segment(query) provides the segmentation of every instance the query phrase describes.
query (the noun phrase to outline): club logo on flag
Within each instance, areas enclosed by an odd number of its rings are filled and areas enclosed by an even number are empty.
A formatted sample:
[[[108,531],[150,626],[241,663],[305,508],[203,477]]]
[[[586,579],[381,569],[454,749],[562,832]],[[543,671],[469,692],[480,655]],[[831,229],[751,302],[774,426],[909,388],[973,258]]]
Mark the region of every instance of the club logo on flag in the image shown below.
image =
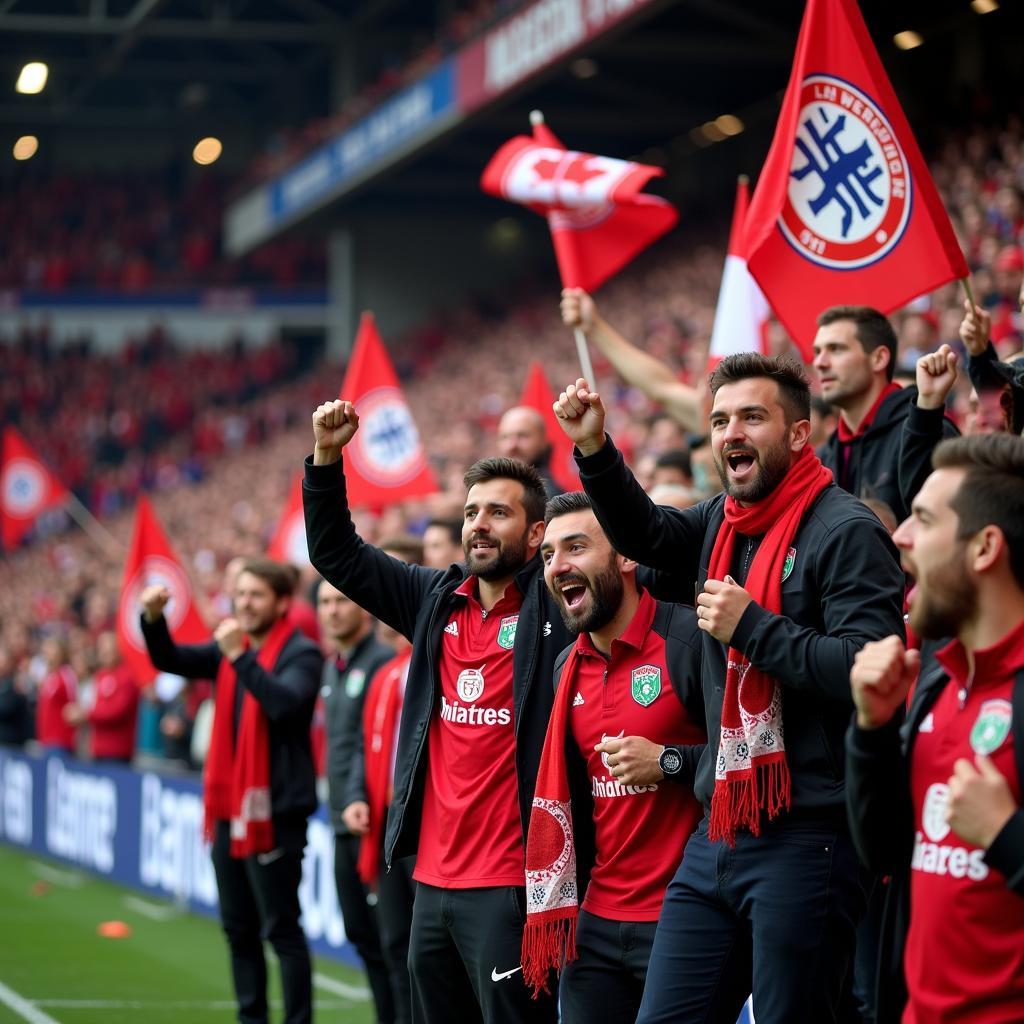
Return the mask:
[[[140,611],[139,598],[145,588],[152,585],[164,585],[172,596],[163,611],[171,634],[184,622],[191,603],[189,584],[182,570],[171,560],[159,555],[147,555],[125,589],[120,608],[121,622],[121,634],[139,651],[146,651],[139,620]]]
[[[425,466],[423,451],[415,424],[399,389],[392,387],[380,387],[366,394],[358,402],[360,428],[348,448],[359,472],[374,484],[385,487],[393,487],[406,483],[422,472]]]
[[[912,203],[912,185],[903,151],[889,122],[878,104],[861,90],[833,75],[815,74],[804,79],[787,194],[779,219],[780,230],[792,246],[810,261],[830,269],[851,270],[865,267],[884,257],[902,238],[910,218]]]
[[[46,494],[47,479],[37,463],[29,459],[16,457],[10,460],[4,468],[2,490],[4,507],[9,515],[21,518],[35,516]]]

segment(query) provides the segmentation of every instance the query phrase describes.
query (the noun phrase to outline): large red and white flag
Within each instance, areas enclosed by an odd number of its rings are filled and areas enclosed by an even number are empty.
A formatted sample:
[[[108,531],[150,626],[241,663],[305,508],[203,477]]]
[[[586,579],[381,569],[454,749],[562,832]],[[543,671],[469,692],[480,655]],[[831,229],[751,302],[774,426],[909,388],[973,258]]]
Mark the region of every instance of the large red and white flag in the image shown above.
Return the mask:
[[[302,482],[303,476],[300,471],[295,476],[289,489],[287,500],[267,550],[268,557],[275,560],[299,566],[306,566],[309,562],[302,499]]]
[[[7,425],[4,429],[0,451],[0,545],[6,550],[14,550],[44,511],[61,505],[70,497],[67,489],[47,467],[15,427]]]
[[[968,270],[948,217],[894,91],[871,40],[855,0],[808,0],[799,36],[794,63],[771,148],[756,187],[747,219],[748,264],[778,317],[809,360],[818,312],[834,304],[864,304],[888,312],[955,278],[966,278]]]
[[[210,639],[210,635],[195,606],[190,581],[168,541],[147,498],[140,497],[137,505],[134,531],[125,567],[117,621],[117,630],[121,654],[137,680],[144,685],[151,682],[157,673],[149,658],[139,623],[141,594],[148,585],[163,584],[172,596],[163,611],[171,634],[177,643],[201,643]]]
[[[709,369],[713,369],[725,356],[746,352],[768,353],[767,332],[771,311],[767,300],[748,269],[745,229],[749,198],[747,177],[741,176],[737,184],[737,190],[727,254],[718,299],[709,352]]]
[[[527,206],[548,219],[563,287],[579,287],[591,293],[677,223],[678,213],[665,199],[641,192],[651,179],[664,175],[661,168],[566,149],[543,122],[533,125],[533,136],[518,135],[503,145],[487,165],[480,180],[484,192]]]
[[[379,507],[398,501],[434,493],[438,489],[412,415],[399,384],[397,375],[377,330],[372,313],[364,312],[339,397],[354,402],[361,426],[352,440],[343,450],[349,505]]]
[[[544,418],[547,439],[551,447],[550,470],[555,483],[565,491],[575,491],[581,488],[577,467],[573,454],[573,443],[559,426],[553,408],[557,395],[552,389],[541,364],[537,359],[530,363],[518,405],[538,410]]]

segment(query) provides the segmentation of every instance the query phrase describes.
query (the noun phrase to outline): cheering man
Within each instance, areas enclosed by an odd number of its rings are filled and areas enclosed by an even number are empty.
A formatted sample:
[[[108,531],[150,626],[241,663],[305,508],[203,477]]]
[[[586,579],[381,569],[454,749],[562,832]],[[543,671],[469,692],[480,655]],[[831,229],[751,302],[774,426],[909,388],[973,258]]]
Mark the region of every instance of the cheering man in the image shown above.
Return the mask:
[[[750,989],[759,1023],[834,1022],[852,960],[855,930],[865,905],[862,879],[846,826],[843,793],[843,738],[853,705],[845,676],[863,643],[902,630],[903,577],[891,541],[873,512],[836,486],[808,445],[810,396],[801,368],[785,360],[746,354],[724,358],[710,380],[714,402],[710,418],[713,453],[726,493],[683,511],[658,507],[647,498],[604,432],[604,406],[583,380],[569,386],[554,405],[562,425],[577,447],[582,481],[614,549],[646,565],[670,567],[696,586],[698,624],[704,635],[702,670],[709,748],[698,769],[695,791],[707,811],[668,890],[655,942],[639,1022],[733,1022]]]
[[[666,887],[681,859],[684,846],[702,814],[692,791],[695,768],[706,743],[700,675],[700,636],[692,608],[657,602],[636,583],[636,564],[613,551],[583,492],[562,494],[548,502],[542,555],[548,587],[569,630],[580,636],[560,660],[558,689],[542,757],[527,846],[527,923],[524,938],[523,970],[527,983],[542,988],[550,967],[559,968],[568,956],[560,988],[562,1019],[568,1024],[608,1020],[633,1021],[639,1008],[650,953]],[[592,812],[596,857],[580,911],[573,812]],[[574,767],[584,783],[571,789]]]
[[[554,1021],[556,1010],[551,997],[532,1003],[519,966],[525,905],[525,838],[540,753],[553,699],[552,675],[555,660],[570,638],[545,587],[538,551],[544,534],[545,487],[535,470],[511,459],[483,459],[467,471],[463,534],[465,561],[440,571],[403,563],[365,542],[356,534],[347,503],[341,452],[359,427],[353,403],[338,400],[321,405],[312,416],[316,448],[306,464],[303,494],[311,561],[326,579],[413,643],[400,728],[385,844],[386,862],[416,853],[416,893],[409,953],[414,1020],[445,1024],[453,1020]]]

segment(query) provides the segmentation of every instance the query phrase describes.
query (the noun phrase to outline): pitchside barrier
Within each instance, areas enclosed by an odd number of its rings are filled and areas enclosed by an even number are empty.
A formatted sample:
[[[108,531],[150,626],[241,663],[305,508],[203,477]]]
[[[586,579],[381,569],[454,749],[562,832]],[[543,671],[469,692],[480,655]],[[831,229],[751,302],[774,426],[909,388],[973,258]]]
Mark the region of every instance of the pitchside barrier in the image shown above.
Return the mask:
[[[217,892],[212,864],[202,836],[203,815],[200,779],[167,775],[117,766],[96,766],[52,752],[35,755],[0,747],[0,842],[69,864],[121,885],[176,902],[180,906],[211,917],[217,915]],[[322,806],[309,822],[300,894],[303,925],[314,952],[356,965],[360,963],[346,936],[333,876],[333,835]]]

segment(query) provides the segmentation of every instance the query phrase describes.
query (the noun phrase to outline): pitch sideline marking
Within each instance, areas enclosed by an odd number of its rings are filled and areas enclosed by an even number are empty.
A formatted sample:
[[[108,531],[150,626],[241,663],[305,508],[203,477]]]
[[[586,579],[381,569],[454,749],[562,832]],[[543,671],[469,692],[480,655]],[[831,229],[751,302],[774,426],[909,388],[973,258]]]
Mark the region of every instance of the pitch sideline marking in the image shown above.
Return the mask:
[[[135,896],[128,895],[121,898],[124,906],[152,920],[162,922],[167,921],[179,916],[179,912],[174,908],[150,902]]]
[[[368,1001],[370,993],[366,988],[353,986],[324,974],[320,972],[314,972],[312,979],[314,985],[328,992],[356,1001]]]
[[[0,1001],[29,1024],[60,1024],[56,1020],[0,981]]]
[[[45,881],[67,888],[81,888],[84,883],[84,879],[78,872],[60,869],[38,861],[31,861],[31,871]]]

